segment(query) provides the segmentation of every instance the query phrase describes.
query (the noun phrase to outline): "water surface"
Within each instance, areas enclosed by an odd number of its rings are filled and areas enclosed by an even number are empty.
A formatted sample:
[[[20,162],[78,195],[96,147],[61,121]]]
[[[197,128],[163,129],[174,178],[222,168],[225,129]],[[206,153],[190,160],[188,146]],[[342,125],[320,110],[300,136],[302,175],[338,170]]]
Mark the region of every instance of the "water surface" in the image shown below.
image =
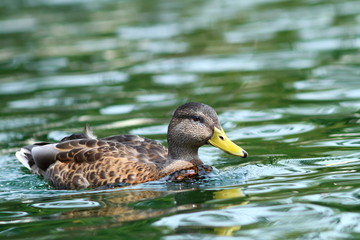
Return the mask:
[[[260,0],[247,1],[225,0],[168,1],[60,0],[2,0],[0,4],[0,169],[0,238],[15,239],[224,239],[360,239],[360,233],[360,69],[360,1]],[[79,132],[89,122],[98,137],[124,133],[138,134],[166,143],[166,128],[173,110],[186,101],[205,102],[215,108],[229,137],[249,152],[250,158],[240,159],[206,145],[199,151],[203,161],[216,167],[220,171],[204,182],[180,183],[151,182],[121,189],[105,190],[59,191],[21,166],[13,154],[22,146],[37,141],[56,141],[73,132]]]

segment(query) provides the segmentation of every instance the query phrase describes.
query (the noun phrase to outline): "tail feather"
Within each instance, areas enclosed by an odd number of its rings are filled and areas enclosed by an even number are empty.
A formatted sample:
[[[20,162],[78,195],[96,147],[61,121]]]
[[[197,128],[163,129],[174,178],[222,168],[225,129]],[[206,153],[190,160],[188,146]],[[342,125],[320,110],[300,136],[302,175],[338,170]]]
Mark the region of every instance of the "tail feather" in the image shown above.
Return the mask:
[[[26,146],[22,148],[16,152],[16,158],[28,169],[34,173],[38,174],[43,175],[48,167],[55,162],[55,156],[57,152],[56,148],[54,143],[41,142]],[[64,137],[60,142],[78,139],[96,139],[96,137],[93,133],[88,125],[86,125],[83,133],[79,133]]]
[[[27,169],[31,170],[31,166],[34,165],[34,160],[32,158],[31,153],[28,149],[24,148],[21,148],[19,152],[18,150],[16,153],[16,157]]]
[[[32,149],[35,147],[42,146],[50,144],[45,142],[41,142],[35,144],[26,146],[20,149],[20,151],[17,151],[15,155],[16,155],[16,157],[23,165],[25,167],[34,173],[39,174],[40,174],[40,170],[39,169],[36,165],[34,158],[33,159]]]

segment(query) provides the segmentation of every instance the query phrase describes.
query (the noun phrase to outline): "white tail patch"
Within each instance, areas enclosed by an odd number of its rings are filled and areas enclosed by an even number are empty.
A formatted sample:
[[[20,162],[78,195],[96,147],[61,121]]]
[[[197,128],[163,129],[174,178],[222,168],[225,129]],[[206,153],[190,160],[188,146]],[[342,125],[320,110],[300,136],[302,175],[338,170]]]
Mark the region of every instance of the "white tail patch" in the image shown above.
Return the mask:
[[[30,151],[24,148],[21,148],[21,150],[16,152],[16,157],[24,166],[30,170],[31,170],[31,168],[28,162],[29,161],[25,154],[26,152],[26,154],[30,154]]]

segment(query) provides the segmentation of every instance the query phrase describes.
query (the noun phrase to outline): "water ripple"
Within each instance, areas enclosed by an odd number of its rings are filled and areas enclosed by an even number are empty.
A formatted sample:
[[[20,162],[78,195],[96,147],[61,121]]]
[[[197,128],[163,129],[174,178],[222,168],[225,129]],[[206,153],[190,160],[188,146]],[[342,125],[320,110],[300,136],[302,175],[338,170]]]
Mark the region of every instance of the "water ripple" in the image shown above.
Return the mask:
[[[123,39],[130,40],[151,39],[165,39],[173,37],[178,35],[182,32],[181,27],[179,24],[173,23],[169,23],[171,24],[162,24],[144,27],[121,27],[118,31],[118,36]]]
[[[328,13],[327,9],[322,6],[317,10],[319,10],[317,15],[309,14],[307,10],[300,8],[296,8],[290,12],[292,14],[285,14],[279,11],[275,10],[270,10],[262,14],[262,16],[257,16],[257,21],[251,22],[247,24],[243,24],[239,27],[233,31],[227,32],[225,34],[225,39],[230,43],[239,43],[253,41],[259,41],[271,39],[280,31],[285,31],[307,29],[310,27],[308,26],[315,27],[328,26],[332,19],[332,15],[326,14]],[[277,18],[272,17],[275,15],[278,15],[282,15]],[[295,18],[294,15],[300,16]]]
[[[223,210],[205,211],[192,213],[182,214],[175,215],[170,217],[165,217],[158,221],[153,224],[156,226],[167,226],[172,228],[176,228],[180,226],[199,226],[224,227],[236,225],[246,225],[251,224],[257,222],[257,219],[249,214],[245,214],[244,212],[235,214],[233,212],[234,210],[225,209]]]
[[[16,19],[11,19],[0,21],[0,34],[18,33],[31,32],[35,30],[37,26],[38,23],[36,19],[32,18],[18,18]]]
[[[174,94],[166,93],[159,93],[157,94],[143,94],[136,96],[136,100],[139,102],[153,102],[168,101],[176,98]]]
[[[339,140],[326,141],[320,142],[319,141],[314,145],[317,146],[331,146],[348,147],[360,147],[360,139],[337,139]]]
[[[76,99],[68,97],[66,98],[51,98],[41,97],[37,97],[35,98],[16,100],[8,102],[8,108],[15,109],[33,109],[49,107],[58,106],[69,106],[74,104],[75,100]]]
[[[0,83],[0,94],[15,94],[29,92],[36,90],[47,88],[72,87],[89,86],[93,85],[112,84],[126,81],[128,79],[128,75],[122,72],[114,71],[109,72],[102,72],[90,74],[68,75],[62,75],[50,76],[42,78],[20,80],[12,82]],[[23,87],[26,86],[26,88]]]
[[[0,221],[1,219],[16,218],[26,216],[29,214],[27,212],[17,211],[0,211]]]
[[[129,104],[127,105],[116,105],[105,107],[101,109],[100,108],[100,113],[106,115],[122,114],[129,113],[136,109],[136,106],[134,105]]]
[[[292,124],[274,124],[261,126],[247,127],[242,128],[232,131],[228,133],[229,138],[234,139],[257,138],[270,138],[298,134],[310,131],[315,129],[315,125],[307,123],[296,123]]]
[[[298,90],[307,90],[311,91],[318,90],[324,90],[324,95],[328,95],[330,98],[333,93],[337,94],[337,91],[342,90],[346,92],[353,89],[355,90],[358,88],[360,71],[357,67],[347,66],[328,65],[316,68],[312,71],[312,78],[292,83],[292,87]],[[328,90],[329,92],[325,91]]]
[[[340,100],[355,99],[359,99],[360,97],[360,89],[349,89],[343,88],[341,89],[337,89],[324,91],[308,92],[295,94],[294,97],[295,99],[304,100],[320,101],[333,100]]]
[[[208,73],[242,71],[269,70],[300,69],[308,68],[314,66],[315,64],[314,58],[309,54],[290,52],[275,52],[273,53],[266,53],[254,55],[252,54],[243,54],[219,56],[188,57],[173,59],[165,59],[155,60],[145,64],[133,67],[130,71],[134,73],[164,73],[176,71],[179,72]]]
[[[130,131],[130,134],[139,135],[147,135],[162,134],[166,134],[167,132],[168,125],[156,125],[158,126],[153,126],[140,128],[134,129]]]
[[[23,118],[18,118],[0,119],[0,130],[11,129],[16,129],[16,128],[32,126],[45,124],[47,121],[46,119],[38,117],[21,117]]]
[[[330,208],[319,206],[312,204],[284,204],[286,203],[272,206],[257,206],[253,204],[222,209],[181,214],[163,218],[154,223],[155,226],[166,226],[175,229],[181,226],[212,227],[226,227],[244,225],[248,225],[256,223],[265,223],[278,226],[277,227],[285,226],[290,227],[294,224],[300,224],[302,227],[312,229],[318,227],[304,222],[302,222],[305,215],[309,221],[317,221],[330,222],[333,212]]]
[[[306,105],[302,105],[298,104],[298,105],[285,108],[283,108],[275,109],[274,111],[279,113],[297,115],[308,116],[329,115],[341,112],[351,112],[352,110],[353,109],[343,108],[339,107],[341,106],[333,105],[323,105],[325,104],[319,105],[312,104]]]
[[[262,111],[242,110],[238,110],[236,111],[229,111],[222,114],[218,117],[223,121],[227,121],[244,122],[249,122],[264,121],[269,120],[280,119],[283,115],[279,113],[275,113],[268,111]]]
[[[0,142],[8,142],[18,139],[22,138],[23,135],[19,133],[15,132],[0,132]]]
[[[157,84],[164,85],[180,85],[185,84],[192,83],[198,80],[198,76],[193,74],[168,74],[164,75],[157,75],[153,77],[153,81]]]
[[[308,80],[298,81],[292,84],[295,89],[302,90],[320,90],[329,89],[333,88],[335,83],[336,83],[336,80],[332,79],[325,79],[321,80],[317,79],[310,79]]]
[[[348,41],[337,39],[318,39],[316,40],[308,41],[304,41],[297,43],[295,47],[300,50],[305,51],[326,51],[338,49],[344,48],[342,49],[350,49],[355,47],[354,44],[353,40],[346,40]]]
[[[147,42],[142,42],[139,47],[142,50],[147,51],[151,53],[157,54],[164,53],[182,53],[187,51],[188,49],[188,43],[184,42],[166,41],[151,41]]]
[[[38,203],[32,204],[32,206],[37,208],[56,209],[77,208],[86,208],[97,207],[101,206],[101,204],[97,202],[83,199],[75,199],[71,200],[64,200],[51,202],[43,203]]]

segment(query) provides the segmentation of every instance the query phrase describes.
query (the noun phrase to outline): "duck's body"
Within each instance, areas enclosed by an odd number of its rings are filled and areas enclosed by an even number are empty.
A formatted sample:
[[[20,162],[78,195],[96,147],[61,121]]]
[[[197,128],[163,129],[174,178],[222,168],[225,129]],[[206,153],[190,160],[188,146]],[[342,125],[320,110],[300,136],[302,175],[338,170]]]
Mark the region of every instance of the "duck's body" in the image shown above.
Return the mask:
[[[176,110],[169,126],[168,135],[169,150],[156,141],[134,135],[120,135],[99,139],[94,136],[86,126],[85,134],[74,134],[57,143],[40,143],[24,147],[16,155],[21,162],[34,173],[39,174],[51,182],[58,189],[71,189],[94,188],[106,185],[136,184],[156,180],[182,170],[190,170],[195,176],[199,168],[203,163],[199,158],[197,153],[200,146],[209,143],[235,155],[246,157],[247,153],[228,139],[222,130],[217,118],[216,112],[209,106],[199,103],[189,103],[181,106]]]
[[[48,144],[40,146],[36,145],[23,149],[22,152],[28,158],[34,161],[28,161],[30,169],[35,173],[42,175],[48,180],[52,182],[56,189],[70,189],[93,188],[113,183],[119,184],[136,184],[144,182],[156,180],[167,175],[161,172],[161,168],[166,165],[167,157],[167,149],[155,141],[138,136],[132,135],[121,135],[100,139],[91,138],[87,128],[84,137],[78,139],[64,140],[56,144]],[[53,162],[48,160],[53,158]]]

